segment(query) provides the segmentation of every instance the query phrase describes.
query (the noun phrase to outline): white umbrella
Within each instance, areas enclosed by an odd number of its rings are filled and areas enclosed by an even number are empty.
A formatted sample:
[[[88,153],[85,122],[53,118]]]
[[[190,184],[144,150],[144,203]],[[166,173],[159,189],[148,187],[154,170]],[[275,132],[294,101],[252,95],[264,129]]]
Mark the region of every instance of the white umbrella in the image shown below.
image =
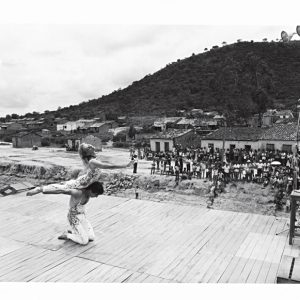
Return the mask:
[[[270,164],[273,166],[278,166],[282,164],[278,161],[274,161]]]

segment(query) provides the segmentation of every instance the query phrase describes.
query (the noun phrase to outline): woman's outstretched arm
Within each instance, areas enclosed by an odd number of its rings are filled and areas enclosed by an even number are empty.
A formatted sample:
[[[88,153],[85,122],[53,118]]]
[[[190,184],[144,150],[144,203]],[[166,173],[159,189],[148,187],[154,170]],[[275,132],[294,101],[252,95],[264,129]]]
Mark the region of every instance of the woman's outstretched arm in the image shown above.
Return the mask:
[[[96,159],[92,159],[89,161],[89,165],[91,169],[99,168],[106,169],[117,169],[124,168],[132,166],[133,162],[131,161],[127,164],[123,164],[121,165],[117,164],[103,163],[99,161]]]

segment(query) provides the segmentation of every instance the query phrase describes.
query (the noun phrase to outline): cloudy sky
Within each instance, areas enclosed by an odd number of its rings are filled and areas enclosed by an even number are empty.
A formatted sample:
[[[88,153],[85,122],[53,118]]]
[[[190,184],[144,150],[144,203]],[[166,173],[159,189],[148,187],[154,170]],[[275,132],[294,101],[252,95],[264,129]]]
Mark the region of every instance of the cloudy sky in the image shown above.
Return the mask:
[[[281,30],[294,31],[297,24],[288,26],[244,25],[239,26],[229,25],[160,25],[146,24],[140,25],[122,24],[122,18],[119,25],[50,24],[34,24],[28,25],[20,24],[0,24],[0,116],[13,113],[22,114],[35,111],[41,112],[71,105],[108,94],[117,89],[126,87],[134,81],[139,80],[147,74],[151,74],[164,67],[169,63],[189,56],[193,53],[197,54],[203,52],[204,48],[210,48],[215,45],[221,46],[222,42],[233,43],[238,39],[260,41],[264,38],[275,40],[280,37]],[[24,10],[18,10],[19,17]],[[12,5],[12,14],[16,12]]]

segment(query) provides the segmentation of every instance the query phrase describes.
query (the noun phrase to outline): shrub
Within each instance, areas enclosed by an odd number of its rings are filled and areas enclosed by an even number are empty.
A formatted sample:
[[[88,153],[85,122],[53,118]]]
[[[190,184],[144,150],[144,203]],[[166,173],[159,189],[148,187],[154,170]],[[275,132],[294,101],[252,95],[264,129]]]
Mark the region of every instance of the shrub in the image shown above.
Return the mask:
[[[12,142],[12,137],[8,136],[7,136],[6,137],[5,136],[3,140],[5,141],[3,142]]]
[[[130,144],[126,142],[120,142],[118,141],[113,143],[113,147],[125,148],[130,147]]]
[[[50,139],[48,138],[42,138],[41,142],[41,146],[43,147],[50,146]]]

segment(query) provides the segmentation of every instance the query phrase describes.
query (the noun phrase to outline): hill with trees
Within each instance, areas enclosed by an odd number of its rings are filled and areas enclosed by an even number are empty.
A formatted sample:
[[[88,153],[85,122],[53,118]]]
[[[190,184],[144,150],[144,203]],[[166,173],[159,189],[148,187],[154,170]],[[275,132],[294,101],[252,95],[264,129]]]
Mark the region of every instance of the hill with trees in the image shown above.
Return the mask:
[[[55,112],[49,112],[61,117],[78,118],[90,118],[97,115],[97,111],[104,110],[108,118],[112,118],[118,115],[155,115],[172,114],[178,109],[201,108],[205,110],[216,110],[229,113],[246,118],[255,113],[261,113],[267,108],[296,108],[296,102],[300,97],[300,41],[294,41],[289,43],[277,42],[239,42],[229,45],[224,41],[221,47],[215,46],[201,54],[193,54],[189,57],[167,64],[164,68],[133,83],[127,87],[113,92],[107,95],[65,108],[61,108]]]

